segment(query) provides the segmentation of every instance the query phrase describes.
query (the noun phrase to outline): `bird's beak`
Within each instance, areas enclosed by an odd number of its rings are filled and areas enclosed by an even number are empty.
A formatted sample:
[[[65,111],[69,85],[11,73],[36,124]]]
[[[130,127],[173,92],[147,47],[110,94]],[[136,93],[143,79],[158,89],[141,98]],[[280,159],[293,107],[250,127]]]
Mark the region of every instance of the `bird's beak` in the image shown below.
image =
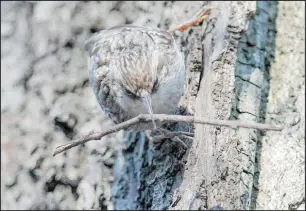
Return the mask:
[[[151,102],[151,95],[147,92],[142,92],[141,95],[141,101],[145,106],[148,112],[151,117],[154,128],[155,129],[156,129],[156,125],[154,120],[153,117],[153,112]]]

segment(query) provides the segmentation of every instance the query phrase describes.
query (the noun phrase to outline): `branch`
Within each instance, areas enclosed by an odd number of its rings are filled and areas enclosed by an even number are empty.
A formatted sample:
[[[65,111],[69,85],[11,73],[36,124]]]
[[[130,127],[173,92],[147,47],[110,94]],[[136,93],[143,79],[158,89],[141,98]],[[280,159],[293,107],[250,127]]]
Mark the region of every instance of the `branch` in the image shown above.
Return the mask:
[[[237,120],[210,120],[196,117],[192,116],[170,115],[160,114],[154,114],[153,117],[155,121],[160,122],[178,122],[195,123],[211,125],[222,126],[233,128],[248,128],[261,130],[266,131],[264,130],[280,131],[284,128],[278,125],[274,125],[257,123],[250,122],[248,123]],[[129,128],[131,126],[140,123],[146,123],[151,122],[151,117],[147,114],[142,114],[138,116],[126,121],[116,125],[104,131],[100,132],[92,133],[81,139],[76,141],[73,141],[67,144],[59,146],[54,150],[53,156],[54,156],[76,146],[80,145],[92,140],[100,140],[102,137],[120,130]]]

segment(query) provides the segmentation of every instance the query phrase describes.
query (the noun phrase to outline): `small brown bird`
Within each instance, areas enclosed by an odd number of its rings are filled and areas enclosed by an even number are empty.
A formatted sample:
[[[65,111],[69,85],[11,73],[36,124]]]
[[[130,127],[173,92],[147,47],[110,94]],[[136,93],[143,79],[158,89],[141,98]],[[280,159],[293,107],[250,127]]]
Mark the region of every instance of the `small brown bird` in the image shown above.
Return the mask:
[[[126,25],[116,27],[98,32],[86,42],[85,48],[89,55],[88,66],[89,64],[89,78],[90,84],[103,111],[117,124],[137,116],[144,113],[148,113],[152,116],[153,113],[166,114],[172,114],[177,108],[184,91],[185,66],[183,56],[170,33],[162,30],[135,26]],[[211,9],[201,11],[198,17],[172,30],[184,30],[190,26],[201,23]],[[136,125],[130,129],[139,130],[144,130],[152,128],[152,124],[146,124]],[[156,125],[152,117],[152,122],[156,130]]]

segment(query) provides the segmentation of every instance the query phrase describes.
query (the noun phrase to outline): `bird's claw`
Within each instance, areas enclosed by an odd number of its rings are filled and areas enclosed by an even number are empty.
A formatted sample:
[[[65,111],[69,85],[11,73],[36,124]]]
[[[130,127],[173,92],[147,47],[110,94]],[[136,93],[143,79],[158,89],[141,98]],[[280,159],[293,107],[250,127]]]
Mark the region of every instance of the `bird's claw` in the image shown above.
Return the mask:
[[[160,148],[162,141],[163,140],[168,138],[169,139],[182,145],[184,149],[187,149],[188,147],[184,141],[180,138],[178,137],[182,137],[186,139],[194,139],[191,137],[195,134],[192,133],[180,131],[176,131],[174,132],[166,130],[167,129],[158,128],[157,130],[153,131],[146,130],[145,133],[145,134],[149,140],[150,146],[156,149]],[[157,136],[157,132],[159,132],[162,134],[158,135]]]

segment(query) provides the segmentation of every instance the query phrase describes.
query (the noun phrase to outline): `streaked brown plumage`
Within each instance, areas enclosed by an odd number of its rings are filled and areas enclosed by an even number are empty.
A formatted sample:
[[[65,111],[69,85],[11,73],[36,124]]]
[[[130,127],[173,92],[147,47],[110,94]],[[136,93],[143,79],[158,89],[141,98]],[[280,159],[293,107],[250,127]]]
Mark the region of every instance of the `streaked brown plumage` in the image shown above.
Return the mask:
[[[169,114],[175,111],[178,105],[180,99],[183,94],[185,69],[183,57],[171,34],[162,30],[133,26],[119,26],[111,29],[100,31],[92,37],[86,42],[85,48],[89,54],[89,76],[90,84],[102,109],[115,123],[119,123],[134,117],[142,113],[149,113],[151,103],[151,109],[155,113],[160,113]],[[148,125],[140,125],[132,129],[141,130],[152,128],[152,124]]]

